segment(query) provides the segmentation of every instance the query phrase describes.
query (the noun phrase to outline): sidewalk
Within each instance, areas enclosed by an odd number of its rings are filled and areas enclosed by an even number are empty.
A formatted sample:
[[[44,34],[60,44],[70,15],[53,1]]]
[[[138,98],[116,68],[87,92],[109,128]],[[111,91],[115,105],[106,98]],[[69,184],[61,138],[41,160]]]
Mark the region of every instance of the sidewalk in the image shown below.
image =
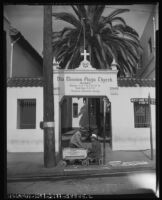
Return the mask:
[[[150,150],[140,151],[113,151],[107,148],[106,159],[106,165],[93,165],[87,166],[71,165],[64,167],[59,164],[55,167],[51,168],[45,168],[43,161],[43,152],[37,153],[7,153],[7,181],[36,179],[42,179],[51,178],[56,179],[68,177],[79,176],[87,176],[112,175],[116,173],[119,174],[125,173],[129,173],[133,171],[155,170],[155,160],[156,158],[154,153],[154,159],[150,161]],[[114,163],[109,161],[122,161],[119,163]]]

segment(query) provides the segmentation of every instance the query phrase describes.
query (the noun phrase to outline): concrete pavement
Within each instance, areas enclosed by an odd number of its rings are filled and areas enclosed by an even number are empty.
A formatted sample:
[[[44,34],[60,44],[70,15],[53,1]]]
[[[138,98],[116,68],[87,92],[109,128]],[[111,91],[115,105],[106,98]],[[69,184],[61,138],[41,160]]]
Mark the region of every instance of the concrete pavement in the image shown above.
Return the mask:
[[[123,175],[123,173],[127,173],[139,171],[146,171],[155,170],[155,160],[156,158],[154,153],[154,160],[150,160],[150,150],[142,151],[114,151],[107,149],[106,165],[98,165],[82,166],[76,165],[62,166],[59,164],[52,168],[45,168],[43,161],[43,152],[37,153],[7,153],[7,180],[12,181],[33,180],[31,179],[38,180],[57,179],[61,179],[73,177],[78,176],[90,176],[88,177],[97,176],[115,176],[115,174],[119,175]],[[114,163],[111,161],[120,161],[120,163]]]
[[[13,193],[20,194],[72,194],[76,195],[81,194],[98,195],[117,194],[131,194],[144,193],[150,191],[152,191],[152,193],[156,193],[156,176],[154,172],[139,172],[137,173],[130,174],[120,177],[112,177],[82,178],[78,177],[74,179],[62,180],[53,181],[49,180],[45,181],[41,181],[21,182],[22,183],[17,182],[11,183],[10,181],[7,185],[7,193],[9,194]]]

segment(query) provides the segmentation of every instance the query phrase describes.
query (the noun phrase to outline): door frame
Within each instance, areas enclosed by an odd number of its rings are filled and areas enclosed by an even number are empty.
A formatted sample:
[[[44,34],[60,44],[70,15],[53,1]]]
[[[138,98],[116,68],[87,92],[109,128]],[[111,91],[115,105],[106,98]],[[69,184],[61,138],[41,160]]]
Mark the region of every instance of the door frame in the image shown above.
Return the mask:
[[[107,98],[109,100],[110,104],[110,146],[112,150],[112,115],[111,102],[107,96],[105,95],[98,95],[100,96],[96,95],[92,96],[82,95],[63,95],[60,101],[59,102],[59,111],[60,115],[59,122],[60,120],[59,125],[59,153],[60,151],[59,156],[61,160],[62,158],[62,141],[61,126],[61,106],[63,102],[63,101],[66,97],[75,98]]]

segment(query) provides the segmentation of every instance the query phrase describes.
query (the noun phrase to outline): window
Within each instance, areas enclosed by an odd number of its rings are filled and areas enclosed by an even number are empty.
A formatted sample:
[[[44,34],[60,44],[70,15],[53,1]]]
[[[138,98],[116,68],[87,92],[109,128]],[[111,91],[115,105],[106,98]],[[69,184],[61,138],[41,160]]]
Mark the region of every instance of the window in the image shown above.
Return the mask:
[[[148,41],[148,54],[151,55],[152,51],[152,42],[151,37]]]
[[[141,104],[137,102],[134,102],[134,112],[135,128],[149,127],[149,105],[147,104]]]
[[[78,117],[78,104],[77,103],[73,103],[73,117],[76,118]]]
[[[35,129],[36,127],[36,99],[18,99],[17,104],[17,128],[20,129]]]

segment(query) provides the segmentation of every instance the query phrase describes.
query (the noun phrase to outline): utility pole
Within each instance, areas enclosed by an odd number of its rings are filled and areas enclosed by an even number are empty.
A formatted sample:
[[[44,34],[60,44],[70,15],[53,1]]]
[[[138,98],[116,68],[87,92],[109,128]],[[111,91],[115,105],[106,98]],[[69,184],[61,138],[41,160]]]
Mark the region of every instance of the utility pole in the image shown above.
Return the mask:
[[[44,16],[43,39],[43,69],[44,87],[43,91],[44,105],[43,130],[44,128],[44,166],[48,168],[50,167],[54,167],[56,165],[55,154],[55,141],[54,120],[54,107],[53,86],[53,71],[52,64],[53,66],[52,57],[52,7],[51,5],[48,5],[44,6]]]

